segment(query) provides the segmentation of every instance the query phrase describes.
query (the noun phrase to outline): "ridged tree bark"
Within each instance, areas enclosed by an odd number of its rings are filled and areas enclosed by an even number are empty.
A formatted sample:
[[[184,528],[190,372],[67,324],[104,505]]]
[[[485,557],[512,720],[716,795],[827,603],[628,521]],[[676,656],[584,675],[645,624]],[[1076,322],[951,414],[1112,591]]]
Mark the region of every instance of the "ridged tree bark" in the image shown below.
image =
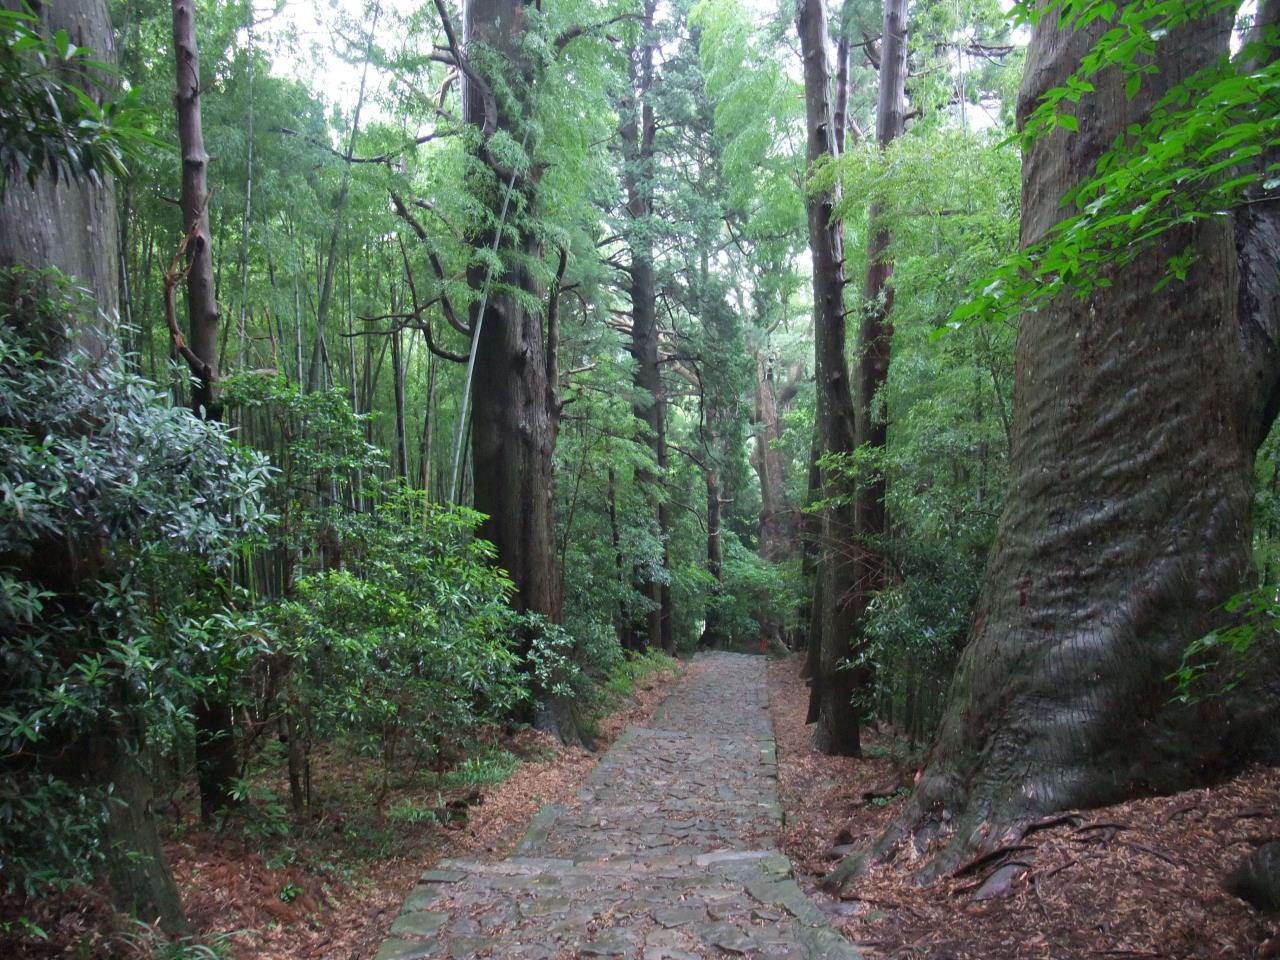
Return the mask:
[[[187,930],[186,918],[156,829],[150,773],[144,767],[145,737],[126,721],[115,721],[67,748],[65,777],[82,778],[96,787],[109,788],[120,802],[112,805],[103,840],[115,851],[107,864],[112,897],[117,907],[174,932]],[[110,182],[93,183],[42,178],[32,188],[21,178],[13,178],[0,209],[0,266],[55,267],[91,291],[104,316],[116,317],[119,301],[118,238],[115,190]],[[50,32],[65,28],[72,44],[93,49],[95,59],[114,64],[116,57],[111,22],[103,0],[67,1],[38,7],[42,26]],[[83,329],[79,332],[79,346],[92,352],[106,347],[114,330]],[[41,570],[37,579],[66,580],[69,571]],[[94,94],[92,79],[76,75],[71,80]],[[23,4],[5,1],[7,9],[23,9]]]
[[[855,570],[846,551],[853,528],[853,507],[849,492],[831,473],[823,472],[822,495],[837,504],[822,511],[811,636],[812,649],[807,671],[810,691],[809,719],[816,724],[812,742],[823,753],[857,756],[860,752],[857,716],[852,705],[855,685],[852,673],[839,667],[850,656],[853,631],[851,606]],[[809,195],[806,203],[813,272],[817,445],[819,454],[851,454],[855,446],[854,411],[846,354],[843,253],[840,224],[834,219],[835,194],[829,190]],[[828,55],[829,41],[825,0],[798,0],[796,12],[803,64],[807,137],[807,157],[810,167],[835,153],[831,73]]]
[[[1274,665],[1247,680],[1235,695],[1187,704],[1174,701],[1168,680],[1189,643],[1222,623],[1221,604],[1253,583],[1250,512],[1255,448],[1275,417],[1276,249],[1270,252],[1264,290],[1249,291],[1250,302],[1271,304],[1269,317],[1245,316],[1238,252],[1256,242],[1225,217],[1172,231],[1081,300],[1069,294],[1022,318],[1018,336],[1009,489],[972,626],[935,746],[904,815],[869,854],[846,862],[829,879],[836,886],[912,841],[924,855],[926,877],[1021,837],[1038,818],[1060,810],[1091,807],[1199,784],[1237,768],[1251,756],[1276,756],[1280,692]],[[1060,200],[1132,124],[1141,124],[1169,88],[1224,55],[1230,33],[1230,13],[1172,32],[1157,45],[1154,73],[1131,100],[1117,71],[1101,74],[1079,105],[1079,134],[1060,130],[1033,143],[1024,154],[1022,244],[1032,245],[1066,214]],[[1107,23],[1073,33],[1047,15],[1034,28],[1018,110],[1024,120],[1046,90],[1064,84]],[[1171,258],[1190,244],[1199,256],[1186,278],[1155,291]]]
[[[498,562],[510,574],[517,588],[515,603],[519,610],[538,613],[559,624],[564,606],[557,569],[553,523],[553,458],[558,418],[556,387],[547,377],[556,364],[548,360],[542,312],[503,290],[515,288],[543,303],[546,291],[529,266],[543,257],[542,243],[526,221],[508,220],[507,233],[517,234],[516,249],[499,247],[505,268],[495,277],[483,319],[472,317],[472,329],[480,329],[472,391],[472,453],[475,508],[487,516],[480,534],[495,544]],[[465,47],[472,52],[470,70],[478,70],[476,50],[483,47],[493,62],[501,64],[514,93],[528,98],[535,74],[522,52],[520,40],[525,21],[525,0],[469,0],[464,11]],[[464,119],[484,131],[488,127],[506,130],[520,143],[524,134],[516,125],[527,105],[495,99],[477,75],[464,83]],[[535,717],[536,724],[567,742],[579,739],[570,704],[554,697]],[[516,178],[514,189],[525,194],[522,203],[511,202],[520,219],[530,216],[536,205],[536,172]],[[472,267],[468,279],[477,289],[484,286],[484,267]],[[494,213],[509,182],[501,171]],[[535,151],[531,136],[525,142],[528,153]]]

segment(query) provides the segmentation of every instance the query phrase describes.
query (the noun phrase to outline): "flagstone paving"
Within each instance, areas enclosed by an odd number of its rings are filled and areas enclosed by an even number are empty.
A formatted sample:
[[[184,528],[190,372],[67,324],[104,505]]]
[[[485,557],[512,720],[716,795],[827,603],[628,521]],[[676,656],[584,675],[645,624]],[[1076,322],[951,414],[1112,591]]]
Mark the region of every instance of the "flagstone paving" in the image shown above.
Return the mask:
[[[514,856],[502,862],[448,861],[425,873],[408,898],[375,960],[502,958],[525,960],[612,957],[640,960],[683,960],[731,956],[781,960],[857,960],[859,954],[833,930],[795,882],[790,861],[774,848],[782,817],[776,790],[776,754],[769,714],[763,658],[723,653],[702,654],[647,728],[630,728],[604,756],[571,807],[546,806],[534,820]]]

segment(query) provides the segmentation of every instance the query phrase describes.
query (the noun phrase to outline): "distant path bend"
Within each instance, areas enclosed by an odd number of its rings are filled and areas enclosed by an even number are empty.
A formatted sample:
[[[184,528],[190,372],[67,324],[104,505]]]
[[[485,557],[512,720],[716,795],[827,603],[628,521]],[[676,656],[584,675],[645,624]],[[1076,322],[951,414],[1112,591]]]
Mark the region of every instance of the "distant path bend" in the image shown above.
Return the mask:
[[[527,960],[615,957],[631,960],[688,960],[731,956],[781,960],[857,960],[859,954],[833,930],[795,882],[790,861],[775,848],[782,817],[776,789],[776,761],[763,658],[723,653],[701,654],[648,727],[630,728],[602,759],[571,807],[547,806],[537,815],[513,857],[497,863],[453,860],[423,874],[378,953],[377,960],[500,958]]]

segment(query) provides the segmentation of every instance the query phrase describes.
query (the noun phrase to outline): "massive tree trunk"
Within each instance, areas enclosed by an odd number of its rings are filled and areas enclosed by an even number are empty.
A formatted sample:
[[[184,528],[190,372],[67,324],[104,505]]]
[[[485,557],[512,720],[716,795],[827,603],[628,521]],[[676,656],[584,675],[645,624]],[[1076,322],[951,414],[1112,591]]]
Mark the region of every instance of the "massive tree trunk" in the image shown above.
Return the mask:
[[[94,299],[108,318],[116,315],[119,299],[118,236],[114,187],[108,180],[96,183],[42,178],[32,188],[21,178],[13,178],[0,209],[0,266],[55,267],[94,293]],[[67,755],[85,759],[73,772],[95,787],[109,788],[121,803],[114,804],[104,830],[104,841],[116,852],[107,863],[113,899],[117,907],[149,921],[158,920],[169,931],[184,931],[187,921],[156,830],[151,782],[140,760],[146,756],[143,735],[121,720],[70,746]],[[72,44],[93,49],[96,60],[115,62],[114,32],[103,0],[70,1],[38,7],[42,25],[50,32],[65,28]],[[107,348],[114,330],[78,330],[79,345],[90,352]],[[78,75],[71,80],[94,93],[92,82]],[[5,1],[7,9],[20,9],[24,5]]]
[[[106,183],[99,185],[60,178],[56,184],[45,176],[31,189],[22,177],[10,177],[10,185],[0,209],[0,265],[22,264],[35,268],[56,267],[91,290],[107,312],[115,311],[119,302],[119,239],[114,185]],[[109,18],[102,0],[67,1],[54,5],[44,4],[39,7],[42,24],[50,31],[66,29],[73,44],[90,46],[101,60],[114,61],[114,40]],[[3,6],[11,10],[23,10],[28,5],[18,0],[3,0]],[[76,84],[85,82],[84,78],[75,77]]]
[[[852,672],[839,667],[851,654],[854,567],[845,553],[853,528],[853,510],[850,493],[831,473],[823,471],[823,496],[838,504],[824,510],[821,517],[813,618],[818,644],[810,660],[810,716],[815,723],[814,746],[825,753],[857,756],[860,752],[858,720],[852,703],[856,685]],[[813,268],[817,441],[820,454],[850,454],[855,447],[854,410],[846,358],[843,255],[840,225],[833,218],[835,196],[830,190],[809,195],[806,203]],[[807,156],[810,166],[835,153],[825,0],[798,0],[797,23],[803,61],[807,135]]]
[[[1190,642],[1222,623],[1221,603],[1252,584],[1250,508],[1254,446],[1271,422],[1244,376],[1249,349],[1238,310],[1240,274],[1232,220],[1224,218],[1173,231],[1082,299],[1067,294],[1022,319],[1018,341],[1009,489],[967,646],[953,682],[939,737],[904,817],[880,841],[870,858],[892,855],[908,837],[927,855],[926,876],[1019,837],[1032,821],[1054,811],[1102,805],[1147,793],[1174,791],[1222,775],[1261,751],[1276,752],[1278,690],[1274,668],[1246,681],[1245,695],[1176,703],[1167,679]],[[1226,52],[1230,15],[1175,31],[1157,44],[1156,72],[1130,100],[1116,71],[1100,74],[1079,107],[1080,134],[1060,130],[1031,144],[1024,157],[1022,243],[1033,244],[1069,212],[1059,202],[1131,124],[1143,122],[1166,90]],[[1023,119],[1047,89],[1063,84],[1107,23],[1072,33],[1048,15],[1035,26],[1019,107]],[[1171,258],[1190,244],[1199,256],[1186,278],[1155,291]],[[843,864],[830,879],[844,883],[869,861],[866,856]],[[1257,378],[1275,384],[1273,364]]]
[[[628,239],[631,255],[629,294],[632,306],[632,327],[630,351],[636,362],[635,384],[642,392],[633,414],[647,425],[647,438],[657,466],[656,473],[644,472],[637,478],[642,485],[654,490],[655,516],[663,551],[663,569],[669,571],[669,551],[670,505],[661,485],[665,483],[668,460],[666,437],[666,401],[659,360],[659,334],[656,306],[656,289],[651,234],[653,166],[656,125],[655,111],[648,97],[653,80],[653,19],[656,2],[649,0],[645,3],[642,35],[630,57],[630,92],[622,107],[623,118],[620,125],[628,215],[632,226]],[[647,642],[669,652],[674,650],[669,577],[640,584],[653,606],[647,617]]]
[[[506,233],[519,236],[517,249],[501,248],[505,268],[494,280],[483,316],[471,319],[478,338],[472,393],[472,447],[475,508],[487,516],[480,533],[496,546],[498,563],[507,570],[517,587],[516,608],[561,622],[563,603],[557,571],[553,525],[553,456],[556,438],[555,384],[549,384],[543,315],[503,289],[517,288],[542,303],[543,287],[528,265],[542,258],[542,244],[526,219],[535,208],[535,184],[531,176],[514,180],[514,190],[526,192],[522,202],[511,201]],[[524,0],[470,0],[465,7],[464,31],[467,50],[483,47],[510,71],[508,82],[526,91],[534,78],[521,50],[520,37],[526,19]],[[529,105],[492,99],[475,77],[464,84],[464,120],[483,129],[490,123],[521,141],[524,133],[516,125]],[[568,742],[579,739],[569,703],[553,698],[540,711],[534,722]],[[510,182],[502,175],[493,199],[495,216]],[[472,267],[468,278],[478,289],[484,286],[484,267]],[[531,135],[525,141],[527,152],[534,152]]]

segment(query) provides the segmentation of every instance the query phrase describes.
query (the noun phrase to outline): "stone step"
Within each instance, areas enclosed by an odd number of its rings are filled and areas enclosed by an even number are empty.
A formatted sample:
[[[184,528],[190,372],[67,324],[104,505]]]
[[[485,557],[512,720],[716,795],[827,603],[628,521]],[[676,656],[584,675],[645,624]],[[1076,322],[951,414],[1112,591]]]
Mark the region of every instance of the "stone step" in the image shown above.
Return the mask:
[[[552,960],[562,957],[616,957],[640,960],[682,960],[689,957],[742,956],[773,960],[856,960],[858,953],[825,925],[825,919],[795,883],[788,859],[774,851],[758,850],[585,864],[556,858],[516,857],[500,863],[449,860],[438,870],[425,872],[375,960],[411,960],[510,957]]]

